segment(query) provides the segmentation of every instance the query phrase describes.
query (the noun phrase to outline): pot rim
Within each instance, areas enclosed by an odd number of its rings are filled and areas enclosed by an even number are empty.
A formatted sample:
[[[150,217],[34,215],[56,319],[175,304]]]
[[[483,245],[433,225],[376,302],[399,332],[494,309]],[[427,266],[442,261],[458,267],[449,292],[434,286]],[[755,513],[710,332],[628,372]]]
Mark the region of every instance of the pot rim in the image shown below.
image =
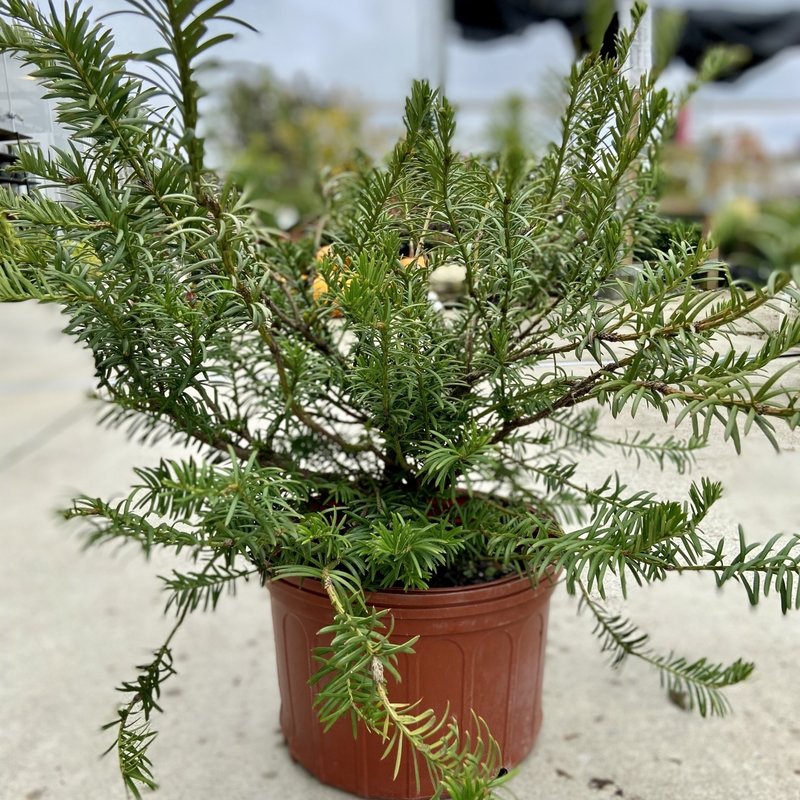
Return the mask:
[[[511,574],[495,580],[465,586],[441,587],[426,589],[385,589],[364,592],[367,604],[380,607],[403,607],[410,608],[458,606],[511,598],[515,595],[527,595],[531,600],[543,594],[552,592],[556,584],[555,572],[550,572],[543,578],[538,580],[526,574]],[[280,591],[280,584],[288,585],[303,593],[328,597],[321,583],[314,578],[272,578],[268,584],[268,589]]]

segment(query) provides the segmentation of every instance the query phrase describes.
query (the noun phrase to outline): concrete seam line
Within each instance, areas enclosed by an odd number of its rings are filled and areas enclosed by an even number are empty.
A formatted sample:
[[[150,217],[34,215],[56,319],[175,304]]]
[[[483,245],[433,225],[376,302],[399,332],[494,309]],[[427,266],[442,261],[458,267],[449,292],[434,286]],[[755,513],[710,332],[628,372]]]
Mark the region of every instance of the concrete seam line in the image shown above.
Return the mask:
[[[41,447],[54,436],[64,431],[81,418],[82,414],[89,410],[90,406],[84,398],[80,403],[70,408],[45,425],[30,436],[4,453],[0,454],[0,472],[16,464],[29,453],[34,452]]]

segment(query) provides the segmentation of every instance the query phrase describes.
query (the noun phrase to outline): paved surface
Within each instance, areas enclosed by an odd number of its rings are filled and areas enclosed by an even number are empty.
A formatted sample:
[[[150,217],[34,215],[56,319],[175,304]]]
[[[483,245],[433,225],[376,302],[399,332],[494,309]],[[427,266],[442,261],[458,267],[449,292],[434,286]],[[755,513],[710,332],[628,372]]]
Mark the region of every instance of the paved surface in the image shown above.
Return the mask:
[[[116,682],[130,677],[164,636],[169,624],[159,613],[162,601],[154,574],[168,572],[171,563],[161,557],[147,563],[131,551],[100,550],[82,553],[76,536],[56,521],[53,510],[79,490],[106,496],[125,487],[133,464],[153,462],[155,454],[127,441],[120,432],[95,428],[92,405],[83,399],[92,375],[88,356],[58,334],[60,320],[54,308],[0,305],[0,792],[0,800],[113,800],[125,797],[112,757],[99,758],[108,738],[98,727],[114,716]],[[554,596],[545,680],[545,720],[538,746],[508,788],[518,798],[591,800],[617,796],[631,800],[800,798],[800,614],[783,618],[775,601],[751,611],[743,594],[732,589],[719,594],[708,581],[685,578],[635,592],[627,609],[631,617],[651,633],[659,649],[718,658],[754,657],[759,669],[750,681],[730,692],[736,714],[706,722],[665,701],[655,675],[633,663],[620,672],[610,671],[590,631],[590,620],[575,616],[575,603],[561,591]],[[320,785],[289,760],[277,728],[278,702],[267,596],[258,586],[248,586],[235,601],[223,601],[215,614],[194,616],[174,644],[179,677],[166,687],[160,737],[152,750],[164,800],[336,799],[347,796]],[[723,479],[729,489],[710,526],[715,533],[732,532],[740,520],[754,539],[800,529],[800,436],[783,432],[780,456],[753,436],[741,457],[720,443],[704,451],[697,473]],[[678,496],[690,478],[621,462],[614,466],[667,496]],[[583,464],[585,475],[600,479],[612,465],[600,458]],[[653,427],[652,417],[640,416],[636,427]],[[611,429],[630,425],[630,420],[604,423]]]

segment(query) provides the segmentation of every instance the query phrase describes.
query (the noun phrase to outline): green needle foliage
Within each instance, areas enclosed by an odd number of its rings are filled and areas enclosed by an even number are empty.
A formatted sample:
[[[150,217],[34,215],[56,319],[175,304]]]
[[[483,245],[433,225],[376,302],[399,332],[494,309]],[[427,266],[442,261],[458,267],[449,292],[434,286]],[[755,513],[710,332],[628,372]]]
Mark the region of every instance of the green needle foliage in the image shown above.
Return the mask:
[[[460,722],[391,700],[384,675],[396,673],[396,656],[414,645],[393,639],[391,618],[372,609],[364,592],[387,587],[423,589],[443,574],[473,575],[478,564],[540,578],[556,570],[596,617],[599,640],[617,665],[631,655],[652,664],[667,689],[704,714],[726,711],[722,689],[748,676],[750,664],[723,665],[652,653],[643,634],[600,605],[610,582],[646,584],[682,572],[706,572],[717,584],[740,583],[752,604],[773,593],[784,611],[800,606],[800,538],[775,537],[764,545],[710,540],[702,526],[722,487],[701,478],[683,501],[667,500],[610,477],[598,487],[577,477],[577,464],[588,453],[615,453],[685,470],[716,428],[738,449],[742,436],[755,429],[774,442],[774,425],[799,423],[800,399],[793,361],[776,361],[800,344],[798,274],[776,272],[765,287],[701,291],[710,245],[673,241],[666,249],[652,200],[660,142],[672,122],[672,102],[648,77],[632,88],[620,67],[630,38],[621,35],[619,61],[590,56],[571,70],[561,137],[541,159],[462,155],[455,150],[452,106],[425,83],[416,83],[405,108],[406,133],[383,165],[337,179],[324,192],[329,206],[315,234],[296,242],[264,227],[236,187],[208,171],[198,130],[198,69],[208,49],[227,38],[229,0],[129,0],[129,11],[152,20],[164,45],[147,53],[116,54],[111,33],[80,4],[45,12],[27,0],[0,0],[0,48],[23,61],[45,88],[73,142],[64,152],[22,147],[19,167],[59,190],[59,197],[0,195],[0,300],[57,302],[67,317],[65,332],[91,351],[106,425],[121,426],[143,442],[183,442],[193,454],[139,469],[121,501],[82,496],[64,513],[85,523],[88,543],[127,542],[148,554],[157,545],[188,555],[193,568],[162,578],[176,627],[137,677],[119,687],[127,699],[111,727],[125,784],[134,796],[154,782],[147,753],[162,682],[174,674],[171,640],[191,610],[210,609],[242,580],[302,577],[321,580],[331,601],[330,646],[320,651],[319,713],[326,726],[342,716],[385,739],[387,759],[410,758],[433,777],[437,797],[487,798],[500,783],[497,745],[480,720]],[[665,418],[665,437],[631,435],[618,440],[597,434],[598,410],[604,406],[616,416],[649,407]],[[739,322],[767,305],[784,311],[782,324],[753,352],[733,337]],[[428,300],[430,272],[445,263],[465,270],[464,296],[443,311]],[[648,255],[634,277],[618,277],[633,248]],[[667,427],[685,419],[692,429],[684,440]]]

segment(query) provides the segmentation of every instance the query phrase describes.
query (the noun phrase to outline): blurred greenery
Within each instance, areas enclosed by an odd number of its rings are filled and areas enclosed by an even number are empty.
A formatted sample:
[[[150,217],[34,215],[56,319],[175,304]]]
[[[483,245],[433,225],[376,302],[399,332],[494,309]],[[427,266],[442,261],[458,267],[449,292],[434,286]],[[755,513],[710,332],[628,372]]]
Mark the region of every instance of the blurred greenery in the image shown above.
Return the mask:
[[[525,164],[530,157],[534,144],[533,130],[526,117],[526,99],[520,95],[512,94],[502,100],[495,109],[490,119],[488,128],[489,150],[497,154],[506,175],[521,174]]]
[[[702,223],[687,217],[678,217],[656,216],[653,221],[648,235],[634,242],[634,261],[640,261],[652,260],[654,250],[666,255],[674,245],[676,241],[686,242],[694,248],[699,248],[702,237]]]
[[[284,228],[290,227],[303,218],[316,215],[322,210],[321,178],[351,168],[359,155],[358,148],[364,137],[364,115],[356,105],[337,95],[323,92],[302,81],[284,82],[262,67],[254,76],[235,80],[227,88],[222,110],[224,126],[216,133],[229,175],[250,194],[267,224]]]
[[[775,270],[789,270],[800,264],[800,202],[796,199],[771,199],[759,204],[749,198],[739,197],[728,202],[717,211],[712,221],[712,234],[720,249],[721,254],[730,265],[735,275],[764,283]]]

